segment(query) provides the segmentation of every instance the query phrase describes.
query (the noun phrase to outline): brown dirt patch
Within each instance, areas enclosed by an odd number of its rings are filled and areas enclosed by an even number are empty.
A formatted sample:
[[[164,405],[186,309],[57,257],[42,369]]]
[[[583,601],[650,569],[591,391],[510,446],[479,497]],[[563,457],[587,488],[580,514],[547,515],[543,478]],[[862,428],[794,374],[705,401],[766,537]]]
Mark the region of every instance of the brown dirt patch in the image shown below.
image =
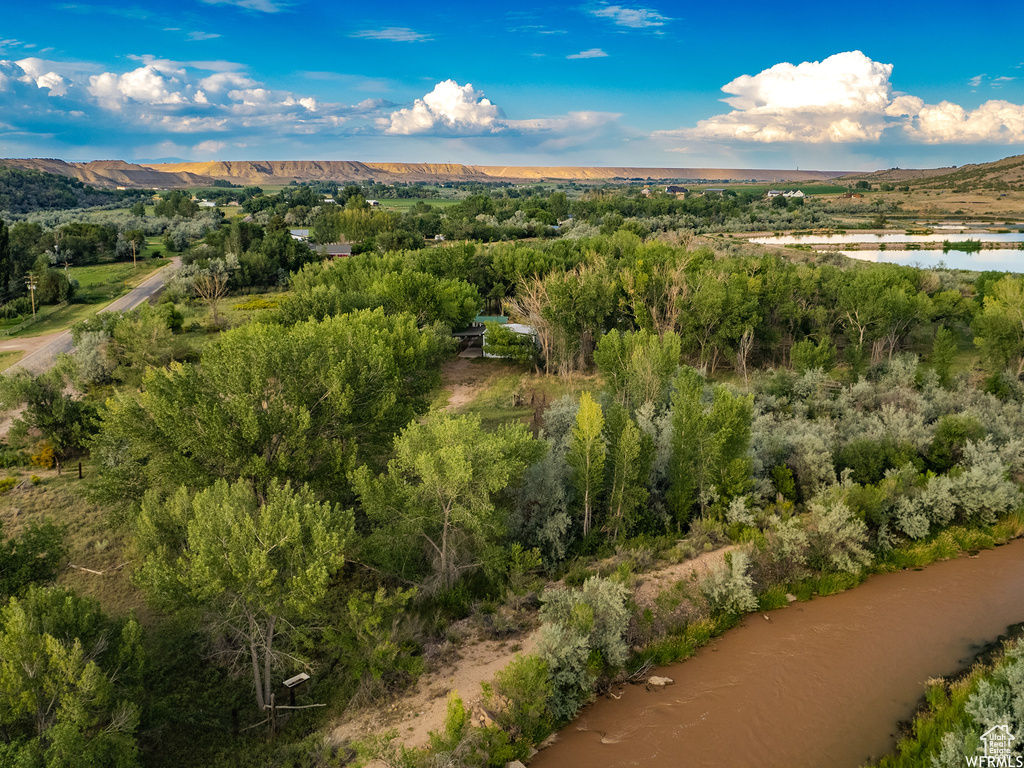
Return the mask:
[[[429,732],[443,730],[449,693],[456,692],[469,709],[481,700],[481,683],[489,681],[519,653],[529,654],[536,646],[537,630],[517,640],[468,642],[460,651],[460,658],[451,666],[426,674],[420,678],[414,689],[386,708],[357,711],[333,730],[330,736],[331,741],[336,744],[364,738],[372,733],[393,729],[397,730],[399,742],[411,747],[421,747],[427,745]]]
[[[449,692],[456,692],[470,710],[481,701],[481,683],[489,681],[519,653],[528,654],[535,648],[538,634],[537,629],[524,637],[504,641],[482,640],[468,641],[460,649],[460,657],[451,665],[423,676],[412,690],[385,707],[353,711],[331,731],[330,740],[335,744],[366,738],[371,734],[393,729],[397,730],[399,742],[409,747],[421,747],[427,744],[429,732],[443,730]],[[680,581],[702,576],[722,561],[725,554],[736,549],[736,544],[706,553],[678,564],[644,573],[638,579],[635,597],[638,604],[652,604],[659,593]]]

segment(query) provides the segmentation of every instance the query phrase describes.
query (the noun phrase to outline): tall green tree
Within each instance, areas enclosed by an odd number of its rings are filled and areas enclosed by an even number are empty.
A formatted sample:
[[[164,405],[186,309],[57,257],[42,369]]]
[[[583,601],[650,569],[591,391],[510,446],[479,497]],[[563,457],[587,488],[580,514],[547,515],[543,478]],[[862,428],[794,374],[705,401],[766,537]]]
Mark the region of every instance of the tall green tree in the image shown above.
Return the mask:
[[[582,504],[583,520],[583,536],[588,535],[592,527],[594,512],[603,486],[605,462],[607,454],[607,446],[603,432],[605,421],[600,404],[595,401],[587,391],[581,397],[566,459],[573,471],[572,478]]]
[[[934,339],[931,360],[941,386],[948,388],[952,384],[951,372],[952,364],[957,351],[957,342],[955,333],[943,325],[937,329]]]
[[[645,437],[633,419],[620,408],[609,414],[608,426],[612,428],[609,443],[610,466],[607,497],[608,507],[604,528],[615,542],[621,536],[629,533],[636,523],[639,511],[648,499],[647,479],[650,468],[651,447],[645,444]]]
[[[677,378],[672,400],[672,455],[670,469],[669,501],[678,522],[682,524],[688,521],[694,510],[705,513],[713,506],[717,509],[748,490],[751,474],[751,462],[748,452],[750,442],[753,396],[738,396],[723,387],[714,388],[710,405],[704,402],[705,380],[692,368],[684,368]]]
[[[134,620],[119,623],[105,618],[94,601],[57,587],[31,588],[22,599],[11,599],[0,612],[0,764],[15,766],[131,768],[139,764],[135,733],[140,711],[135,702],[141,691],[144,660],[139,626]]]
[[[66,379],[59,367],[35,376],[24,370],[19,370],[0,378],[0,407],[6,412],[22,406],[21,415],[16,418],[12,430],[12,439],[22,439],[31,431],[37,431],[52,447],[59,460],[82,453],[91,435],[95,432],[97,419],[95,406],[68,392]]]
[[[602,337],[597,346],[594,358],[603,379],[617,402],[632,412],[649,402],[659,406],[666,402],[672,378],[679,366],[681,350],[679,337],[671,330],[660,336],[645,330],[621,333],[614,329]]]
[[[998,373],[1009,367],[1014,368],[1019,376],[1024,370],[1024,280],[1007,275],[989,287],[989,294],[984,297],[984,309],[974,320],[975,341],[991,373]]]
[[[259,495],[274,478],[310,484],[337,499],[348,490],[347,473],[355,468],[357,456],[365,460],[385,454],[395,433],[426,406],[425,397],[438,380],[438,365],[453,345],[449,336],[432,328],[419,330],[410,315],[388,316],[378,309],[284,327],[254,323],[226,332],[219,341],[205,348],[200,365],[174,363],[168,368],[147,370],[142,393],[123,393],[108,401],[101,415],[102,427],[92,449],[105,473],[96,490],[111,500],[138,499],[149,488],[205,487],[217,479],[247,479]]]
[[[500,541],[505,529],[504,515],[498,509],[497,498],[543,452],[543,445],[534,440],[524,424],[516,422],[493,432],[485,431],[478,417],[439,414],[422,423],[412,422],[394,440],[394,455],[385,474],[376,477],[364,464],[355,474],[355,486],[374,531],[367,545],[370,554],[408,579],[423,580],[426,591],[452,588],[466,571],[482,566],[486,549]]]
[[[251,669],[257,705],[263,710],[269,703],[275,667],[293,665],[297,654],[281,655],[277,647],[293,633],[300,632],[323,598],[330,578],[343,566],[345,549],[353,537],[353,513],[317,499],[307,487],[292,488],[291,484],[270,483],[262,503],[249,483],[220,481],[194,495],[182,487],[166,502],[154,491],[145,497],[136,526],[136,542],[143,559],[136,580],[158,604],[172,608],[200,608],[214,633],[226,632],[233,644],[241,667]]]

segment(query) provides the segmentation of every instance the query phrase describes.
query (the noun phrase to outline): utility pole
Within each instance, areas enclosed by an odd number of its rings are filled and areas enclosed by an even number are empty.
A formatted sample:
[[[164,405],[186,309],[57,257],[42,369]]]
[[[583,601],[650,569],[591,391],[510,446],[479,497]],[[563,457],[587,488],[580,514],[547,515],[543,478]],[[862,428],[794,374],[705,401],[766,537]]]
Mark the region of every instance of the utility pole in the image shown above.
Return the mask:
[[[136,243],[134,237],[130,240],[133,258],[133,269],[137,267],[136,260]]]
[[[26,275],[26,283],[29,290],[30,290],[32,303],[33,321],[35,320],[35,316],[34,291],[37,287],[35,275]]]

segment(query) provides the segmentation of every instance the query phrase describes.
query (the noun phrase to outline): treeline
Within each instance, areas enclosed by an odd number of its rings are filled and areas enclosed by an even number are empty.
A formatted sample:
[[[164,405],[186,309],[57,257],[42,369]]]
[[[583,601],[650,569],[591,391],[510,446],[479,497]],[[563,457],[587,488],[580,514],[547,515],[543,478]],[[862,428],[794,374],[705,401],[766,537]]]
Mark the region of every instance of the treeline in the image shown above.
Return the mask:
[[[61,210],[97,206],[138,198],[145,193],[138,191],[97,189],[73,178],[31,170],[24,170],[0,165],[0,211],[21,214],[42,210]]]
[[[692,251],[658,242],[644,242],[629,232],[619,232],[610,237],[554,241],[548,244],[459,245],[379,255],[366,254],[326,267],[318,263],[303,268],[293,279],[294,292],[282,310],[288,318],[323,317],[349,307],[376,306],[366,290],[374,274],[394,282],[416,279],[423,285],[419,294],[404,292],[410,307],[426,321],[441,320],[456,329],[469,321],[468,312],[440,309],[455,298],[440,286],[462,285],[455,294],[494,313],[503,309],[535,330],[537,344],[534,359],[547,373],[569,373],[592,367],[598,341],[611,331],[645,330],[662,337],[670,331],[678,337],[682,359],[713,374],[724,366],[749,379],[749,370],[766,366],[830,369],[843,361],[858,373],[906,349],[931,350],[944,379],[961,340],[974,338],[995,385],[1004,370],[1024,366],[1024,338],[1012,319],[1022,306],[1021,279],[995,272],[975,276],[889,265],[837,267],[832,265],[795,264],[774,256],[722,257],[703,247]]]

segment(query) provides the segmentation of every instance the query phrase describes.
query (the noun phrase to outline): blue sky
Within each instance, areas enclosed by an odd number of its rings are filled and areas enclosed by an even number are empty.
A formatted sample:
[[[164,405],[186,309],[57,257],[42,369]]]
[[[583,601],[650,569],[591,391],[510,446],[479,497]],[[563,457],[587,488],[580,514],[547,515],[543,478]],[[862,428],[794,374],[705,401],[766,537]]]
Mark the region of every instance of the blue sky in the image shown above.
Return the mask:
[[[319,159],[512,165],[580,165],[856,169],[958,165],[1021,153],[1024,145],[1024,49],[1016,42],[1024,13],[1019,2],[989,2],[973,13],[961,2],[779,3],[582,2],[577,4],[448,2],[328,3],[300,0],[182,0],[162,11],[147,2],[10,2],[0,22],[0,157],[44,156],[68,159]]]

